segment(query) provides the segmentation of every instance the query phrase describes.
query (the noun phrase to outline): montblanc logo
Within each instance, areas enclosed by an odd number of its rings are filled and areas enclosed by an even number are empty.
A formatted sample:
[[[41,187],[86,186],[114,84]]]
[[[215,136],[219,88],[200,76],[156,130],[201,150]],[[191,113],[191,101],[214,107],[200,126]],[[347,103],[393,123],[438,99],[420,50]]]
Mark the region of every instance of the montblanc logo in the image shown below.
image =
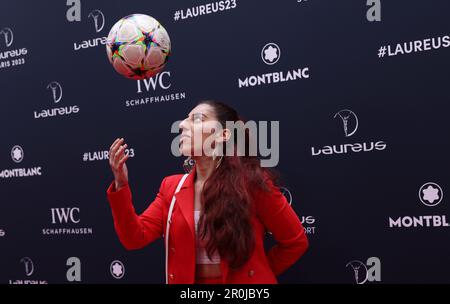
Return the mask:
[[[34,167],[26,168],[22,168],[4,169],[0,171],[0,178],[26,177],[35,176],[42,176],[42,169],[39,165]],[[24,159],[24,149],[19,145],[14,145],[11,150],[11,158],[13,162],[17,164],[21,163]]]
[[[0,52],[0,69],[6,68],[14,66],[17,66],[25,64],[25,60],[24,56],[29,52],[26,48],[17,48],[17,49],[2,51],[4,52]],[[14,37],[13,31],[9,27],[5,27],[0,29],[0,49],[9,48],[13,45]]]
[[[15,145],[11,150],[11,156],[13,161],[17,163],[19,163],[23,161],[24,157],[24,152],[21,146],[17,145]]]
[[[0,37],[3,36],[4,38],[5,43],[6,47],[10,47],[12,45],[13,41],[13,33],[11,29],[7,27],[6,27],[0,30]]]
[[[42,228],[42,235],[64,235],[93,234],[93,229],[90,227],[81,227],[78,225],[81,221],[81,213],[79,207],[59,207],[55,208],[50,208],[51,220],[52,227],[48,228]]]
[[[437,206],[442,200],[443,196],[443,192],[441,187],[437,184],[432,182],[428,182],[426,183],[420,187],[419,194],[420,201],[425,205],[431,207]]]
[[[104,15],[100,10],[96,9],[94,9],[88,14],[88,18],[92,18],[94,22],[95,30],[97,33],[101,31],[103,28],[105,24],[105,19]]]
[[[387,145],[385,141],[376,141],[357,143],[350,143],[334,145],[326,145],[319,148],[311,147],[312,156],[325,155],[344,154],[352,152],[356,153],[361,152],[381,151],[386,149]],[[333,115],[333,119],[339,119],[345,138],[353,136],[356,132],[358,128],[359,122],[357,115],[353,111],[346,109],[339,111]]]
[[[381,282],[381,260],[377,257],[369,257],[365,263],[359,260],[352,260],[345,265],[351,270],[356,284],[364,284],[367,282]]]
[[[277,63],[281,56],[281,50],[279,46],[275,43],[268,43],[262,48],[261,55],[263,62],[267,64],[268,65],[273,65],[273,64]]]
[[[88,19],[92,20],[93,26],[95,33],[100,33],[103,29],[105,25],[106,20],[105,16],[101,10],[97,9],[93,9],[87,14]],[[66,3],[69,7],[66,13],[66,17],[69,22],[75,22],[73,21],[81,22],[81,2],[76,0],[71,0]],[[74,42],[74,50],[77,51],[81,49],[85,49],[93,47],[101,46],[106,44],[107,37],[98,37],[82,41],[79,43]]]
[[[449,227],[450,225],[446,217],[448,215],[444,215],[428,214],[430,215],[409,216],[389,217],[389,228],[403,228],[405,229],[421,227],[435,227],[439,228],[444,227]],[[422,204],[428,207],[434,208],[442,202],[443,196],[443,191],[440,185],[434,182],[428,182],[419,187],[419,199]]]
[[[46,109],[38,111],[34,111],[34,118],[37,119],[42,118],[46,118],[60,116],[65,116],[73,114],[77,114],[80,110],[79,106],[75,105],[70,106]],[[50,94],[52,100],[55,104],[59,103],[62,99],[63,94],[63,90],[61,84],[56,81],[51,81],[46,87]]]
[[[137,85],[137,93],[141,94],[145,92],[157,93],[160,91],[164,91],[169,90],[172,86],[172,78],[171,71],[163,71],[148,79],[138,80],[136,81]],[[124,102],[126,107],[133,107],[143,105],[153,104],[171,101],[183,100],[186,99],[186,92],[169,92],[171,93],[166,93],[155,96],[137,97],[139,98],[128,99]]]
[[[271,72],[259,75],[253,75],[238,79],[238,88],[251,87],[263,85],[267,85],[284,82],[310,78],[309,70],[308,66],[303,68],[297,68],[287,71],[279,71]],[[266,65],[273,66],[280,60],[281,56],[281,49],[278,44],[273,42],[269,42],[264,45],[261,50],[261,59]]]
[[[114,260],[110,265],[110,272],[114,279],[122,279],[125,274],[125,269],[124,264],[120,261],[118,260]]]

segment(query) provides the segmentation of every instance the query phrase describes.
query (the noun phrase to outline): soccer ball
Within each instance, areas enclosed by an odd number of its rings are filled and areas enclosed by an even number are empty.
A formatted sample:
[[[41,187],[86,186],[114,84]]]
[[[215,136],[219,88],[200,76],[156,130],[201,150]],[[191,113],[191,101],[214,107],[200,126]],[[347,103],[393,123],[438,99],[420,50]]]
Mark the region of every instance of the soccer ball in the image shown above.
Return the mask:
[[[163,69],[169,58],[171,50],[171,45],[169,35],[162,25],[155,19],[147,15],[141,14],[133,14],[120,19],[111,29],[107,38],[106,47],[107,55],[110,62],[118,73],[130,79],[147,79],[157,74]]]

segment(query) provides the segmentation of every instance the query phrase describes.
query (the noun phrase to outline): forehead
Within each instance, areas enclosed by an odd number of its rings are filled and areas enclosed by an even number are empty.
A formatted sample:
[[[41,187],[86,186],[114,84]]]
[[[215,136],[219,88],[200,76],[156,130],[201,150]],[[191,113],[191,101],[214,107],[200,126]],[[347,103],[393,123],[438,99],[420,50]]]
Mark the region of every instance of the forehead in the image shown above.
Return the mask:
[[[202,113],[208,116],[209,117],[214,117],[214,111],[213,107],[207,104],[200,104],[198,105],[190,111],[189,115],[191,115],[197,113]]]

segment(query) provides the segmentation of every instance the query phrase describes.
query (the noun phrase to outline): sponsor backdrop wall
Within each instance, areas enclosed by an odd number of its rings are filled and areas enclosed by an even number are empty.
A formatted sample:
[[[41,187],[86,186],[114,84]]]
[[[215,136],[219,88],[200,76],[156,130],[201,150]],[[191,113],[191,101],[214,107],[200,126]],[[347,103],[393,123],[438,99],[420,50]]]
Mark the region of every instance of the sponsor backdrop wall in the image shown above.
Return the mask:
[[[282,173],[284,192],[303,222],[310,241],[310,249],[301,260],[279,277],[280,283],[449,283],[450,260],[449,229],[449,167],[449,89],[450,5],[448,1],[347,1],[295,0],[275,1],[231,0],[217,1],[1,1],[0,24],[1,143],[0,150],[0,283],[164,283],[164,250],[162,238],[140,251],[125,251],[116,236],[105,191],[112,179],[106,153],[115,137],[124,137],[128,144],[130,181],[136,210],[141,213],[154,198],[164,176],[182,172],[182,158],[172,156],[170,146],[176,135],[169,130],[172,122],[184,118],[200,99],[207,98],[222,100],[237,108],[247,120],[280,121],[280,155],[277,169]],[[111,26],[122,17],[132,13],[146,13],[160,21],[171,37],[173,53],[165,70],[150,81],[128,80],[117,74],[107,60],[104,42]],[[275,243],[268,235],[267,247]]]

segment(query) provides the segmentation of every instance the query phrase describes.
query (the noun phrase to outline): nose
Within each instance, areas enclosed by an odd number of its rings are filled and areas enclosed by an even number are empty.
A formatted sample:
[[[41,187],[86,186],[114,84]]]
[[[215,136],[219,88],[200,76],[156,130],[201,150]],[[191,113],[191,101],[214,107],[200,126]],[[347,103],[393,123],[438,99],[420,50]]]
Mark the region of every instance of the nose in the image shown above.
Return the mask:
[[[189,129],[187,119],[189,118],[186,118],[179,123],[179,128],[183,130],[187,130]]]

